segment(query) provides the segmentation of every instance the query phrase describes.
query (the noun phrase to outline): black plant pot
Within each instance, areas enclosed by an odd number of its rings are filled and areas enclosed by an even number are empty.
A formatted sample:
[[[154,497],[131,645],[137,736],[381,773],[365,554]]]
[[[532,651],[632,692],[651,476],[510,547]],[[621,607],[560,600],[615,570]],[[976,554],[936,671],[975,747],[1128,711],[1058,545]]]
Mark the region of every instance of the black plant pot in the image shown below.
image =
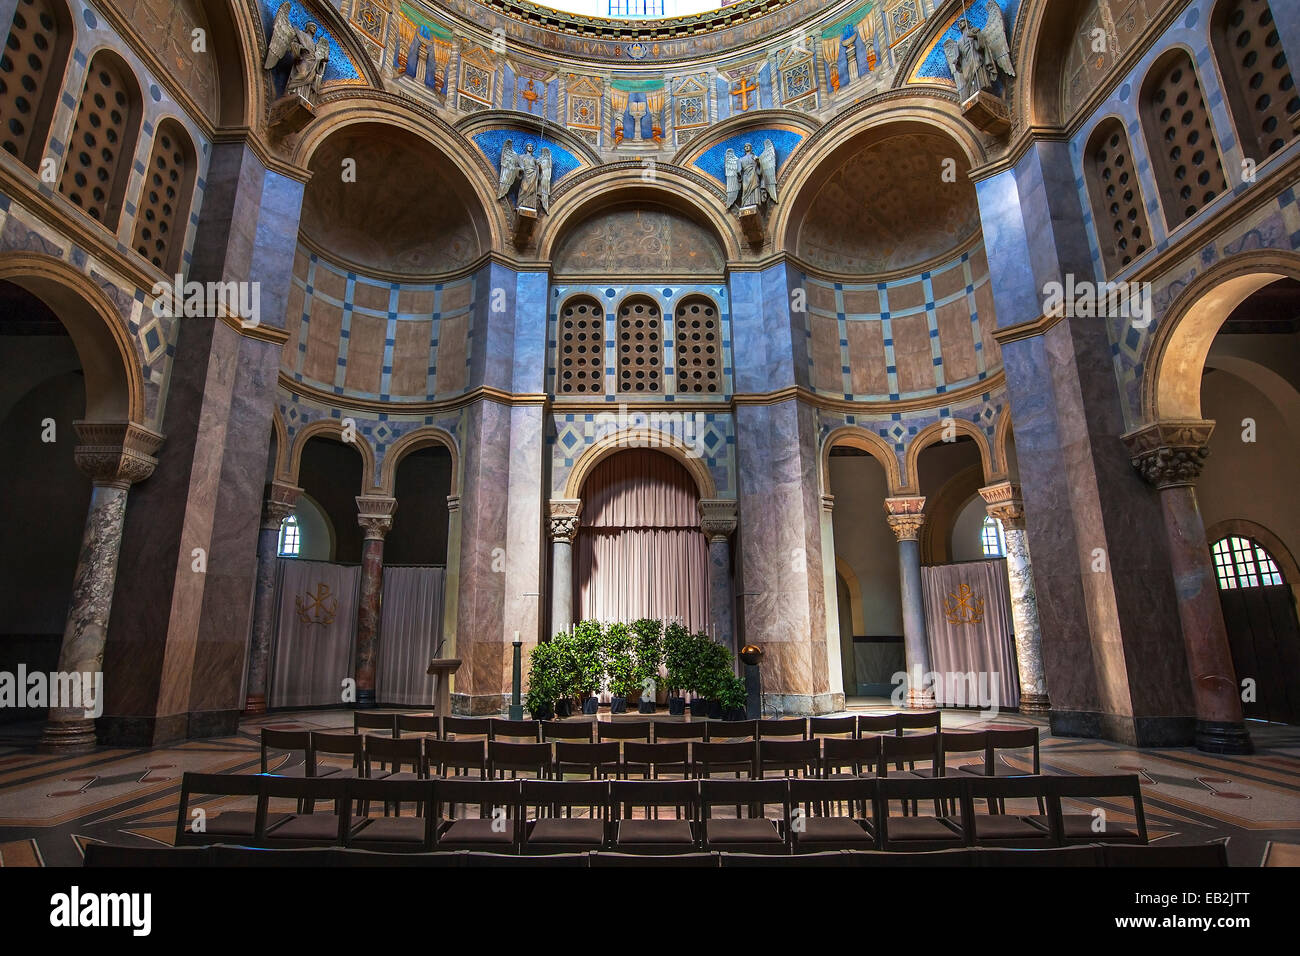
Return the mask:
[[[559,718],[566,718],[572,716],[572,701],[569,699],[556,700],[554,707],[555,715]]]
[[[582,704],[582,711],[584,715],[594,715],[598,714],[599,708],[599,699],[595,696],[590,696],[583,699]]]
[[[627,711],[627,697],[615,696],[611,698],[610,709],[610,714],[625,714]]]
[[[747,714],[745,708],[732,708],[724,711],[723,718],[726,721],[742,721],[747,719]]]
[[[656,702],[652,699],[649,700],[643,699],[638,703],[638,712],[641,714],[656,714]]]
[[[554,716],[554,711],[551,706],[545,705],[535,710],[531,711],[534,720],[551,720]]]
[[[709,701],[708,708],[708,717],[711,719],[721,719],[723,715],[723,709],[720,701]]]
[[[668,713],[672,716],[681,716],[685,714],[686,703],[684,698],[679,696],[670,696],[668,699]]]
[[[692,717],[703,718],[708,716],[709,701],[696,697],[689,702],[689,706]]]

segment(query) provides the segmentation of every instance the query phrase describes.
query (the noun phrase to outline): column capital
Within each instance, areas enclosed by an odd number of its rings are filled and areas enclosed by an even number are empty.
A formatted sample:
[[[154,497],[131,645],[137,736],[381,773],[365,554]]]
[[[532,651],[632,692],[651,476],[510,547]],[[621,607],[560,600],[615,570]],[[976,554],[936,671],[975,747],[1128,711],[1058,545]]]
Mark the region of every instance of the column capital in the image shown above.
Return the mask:
[[[302,491],[301,487],[295,486],[287,482],[277,480],[267,484],[263,503],[261,528],[278,531],[283,522],[292,512]]]
[[[701,528],[710,542],[727,540],[737,527],[737,501],[730,499],[701,499],[698,504],[700,516]]]
[[[924,508],[926,501],[925,496],[902,496],[900,497],[887,497],[884,501],[887,521],[899,542],[918,539],[921,528],[925,522]]]
[[[74,459],[78,467],[96,483],[125,488],[150,476],[158,463],[154,455],[164,440],[164,436],[133,422],[106,422],[74,421],[74,425],[79,441],[74,451]]]
[[[461,500],[459,495],[451,495],[446,498],[447,506],[449,513],[459,512]]]
[[[980,494],[986,503],[986,512],[1001,522],[1006,529],[1023,530],[1025,526],[1025,512],[1019,484],[1008,481],[1002,481],[979,489]]]
[[[823,494],[821,497],[822,510],[828,514],[833,513],[835,498],[834,494]]]
[[[392,526],[394,513],[397,507],[397,501],[394,497],[376,496],[356,496],[358,512],[358,523],[364,530],[366,540],[378,540],[382,541]]]
[[[1143,426],[1122,436],[1130,452],[1130,460],[1145,480],[1159,489],[1193,485],[1199,476],[1209,452],[1208,445],[1215,423],[1208,420],[1166,420]]]
[[[583,503],[581,499],[551,499],[548,503],[548,520],[550,537],[556,541],[572,541],[577,531]]]

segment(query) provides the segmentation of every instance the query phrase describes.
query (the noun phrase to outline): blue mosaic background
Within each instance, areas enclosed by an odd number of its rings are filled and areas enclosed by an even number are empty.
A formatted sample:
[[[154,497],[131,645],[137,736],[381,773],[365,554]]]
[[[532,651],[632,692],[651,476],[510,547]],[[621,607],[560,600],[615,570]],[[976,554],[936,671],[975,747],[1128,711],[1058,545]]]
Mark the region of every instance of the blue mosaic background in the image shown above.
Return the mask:
[[[773,129],[753,129],[727,139],[713,146],[694,161],[693,165],[724,184],[726,180],[724,166],[725,154],[728,149],[734,149],[738,156],[742,153],[745,143],[752,143],[756,155],[762,151],[764,139],[772,139],[778,162],[778,172],[793,150],[803,141],[803,134],[793,131]]]
[[[325,73],[325,81],[358,79],[359,75],[351,59],[333,36],[326,31],[317,18],[310,14],[298,0],[289,0],[289,17],[292,24],[300,29],[309,21],[318,22],[317,36],[325,35],[329,39],[330,56]],[[275,0],[260,0],[265,35],[269,41],[275,15],[282,3]]]
[[[530,142],[535,144],[537,153],[544,147],[550,149],[552,157],[552,185],[556,183],[566,175],[578,169],[582,165],[579,159],[561,145],[549,138],[515,129],[494,129],[473,135],[474,142],[484,153],[495,170],[500,174],[500,159],[505,140],[513,140],[512,147],[517,153],[522,153],[526,144]]]
[[[942,45],[950,39],[955,40],[960,38],[960,32],[953,23],[938,39],[917,69],[916,75],[922,77],[953,79]],[[996,0],[1003,13],[1009,44],[1014,33],[1015,21],[1020,0]],[[987,21],[987,5],[978,3],[970,6],[964,17],[978,28],[983,28]],[[1013,56],[1018,52],[1013,49]],[[964,18],[958,15],[957,20]]]

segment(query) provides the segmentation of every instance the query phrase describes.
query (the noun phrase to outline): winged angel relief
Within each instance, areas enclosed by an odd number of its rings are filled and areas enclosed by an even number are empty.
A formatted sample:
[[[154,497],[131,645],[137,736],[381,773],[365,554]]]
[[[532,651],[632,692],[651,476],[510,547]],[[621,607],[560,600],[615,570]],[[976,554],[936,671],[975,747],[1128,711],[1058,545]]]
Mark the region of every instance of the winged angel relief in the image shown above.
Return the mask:
[[[751,143],[744,144],[742,155],[738,157],[732,148],[725,152],[724,165],[727,192],[725,205],[728,209],[738,205],[740,209],[760,206],[766,203],[775,204],[777,199],[776,178],[776,153],[772,141],[764,140],[763,151],[755,157]]]
[[[987,7],[987,21],[982,29],[974,27],[967,18],[958,21],[957,26],[961,34],[959,39],[950,39],[942,45],[957,87],[959,101],[963,103],[981,91],[990,91],[998,78],[999,70],[1010,78],[1015,76],[1002,10],[994,0],[989,0]]]
[[[301,30],[294,27],[289,18],[290,2],[285,2],[279,8],[275,16],[264,69],[272,70],[289,54],[292,58],[293,64],[285,91],[286,96],[297,94],[304,98],[320,93],[329,56],[329,39],[323,34],[317,37],[318,25],[313,21],[308,21]]]
[[[552,158],[550,150],[544,147],[534,156],[534,143],[527,143],[523,154],[514,152],[512,140],[508,139],[504,142],[501,155],[498,199],[504,199],[517,184],[516,210],[527,209],[536,212],[539,207],[544,212],[549,212],[549,200],[552,172]]]

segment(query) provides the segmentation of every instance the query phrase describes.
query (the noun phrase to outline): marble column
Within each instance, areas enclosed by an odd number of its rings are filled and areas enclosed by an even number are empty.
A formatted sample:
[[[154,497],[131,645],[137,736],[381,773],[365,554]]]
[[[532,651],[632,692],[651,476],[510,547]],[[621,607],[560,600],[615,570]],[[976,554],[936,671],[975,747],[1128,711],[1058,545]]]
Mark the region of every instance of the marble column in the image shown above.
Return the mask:
[[[1132,461],[1145,480],[1158,489],[1165,527],[1178,610],[1196,710],[1195,738],[1197,749],[1211,753],[1248,754],[1254,749],[1244,722],[1240,695],[1218,594],[1217,581],[1194,486],[1208,454],[1208,444],[1214,425],[1212,421],[1158,421],[1122,436],[1132,455]]]
[[[573,546],[573,540],[578,528],[582,503],[580,499],[554,499],[549,502],[549,528],[552,545],[551,616],[550,631],[556,633],[569,630],[573,623]]]
[[[102,681],[104,649],[113,597],[130,485],[148,478],[158,464],[152,453],[160,447],[163,436],[132,423],[74,422],[80,442],[73,455],[78,466],[92,478],[92,491],[58,666],[59,673],[89,675],[92,682],[78,681],[83,706],[56,706],[53,698],[39,744],[41,751],[78,752],[93,749],[96,743],[94,719],[102,711],[103,699],[93,681]]]
[[[265,713],[270,650],[275,616],[275,581],[280,533],[283,520],[292,513],[302,489],[284,482],[269,483],[263,505],[258,542],[253,618],[244,713],[249,714]]]
[[[356,690],[356,705],[359,710],[376,707],[375,683],[377,658],[379,649],[382,605],[383,550],[385,536],[391,528],[397,503],[395,498],[374,496],[357,496],[358,524],[363,528],[364,536],[357,618],[355,666]]]
[[[737,527],[737,503],[732,499],[702,499],[699,503],[702,529],[708,541],[709,557],[708,579],[709,589],[709,619],[710,631],[714,639],[732,648],[733,652],[738,650],[735,640],[733,617],[733,575],[731,559],[730,537]]]
[[[901,604],[904,628],[905,661],[908,683],[907,708],[932,709],[936,706],[932,688],[926,685],[925,676],[931,671],[920,568],[919,534],[925,518],[923,511],[926,499],[922,495],[885,498],[887,521],[899,542]]]
[[[1027,539],[1024,507],[1019,485],[1009,482],[1001,482],[980,489],[988,514],[1001,522],[1006,548],[1006,556],[1017,667],[1019,682],[1020,712],[1030,714],[1047,714],[1050,710],[1042,654],[1041,634],[1036,595]]]

